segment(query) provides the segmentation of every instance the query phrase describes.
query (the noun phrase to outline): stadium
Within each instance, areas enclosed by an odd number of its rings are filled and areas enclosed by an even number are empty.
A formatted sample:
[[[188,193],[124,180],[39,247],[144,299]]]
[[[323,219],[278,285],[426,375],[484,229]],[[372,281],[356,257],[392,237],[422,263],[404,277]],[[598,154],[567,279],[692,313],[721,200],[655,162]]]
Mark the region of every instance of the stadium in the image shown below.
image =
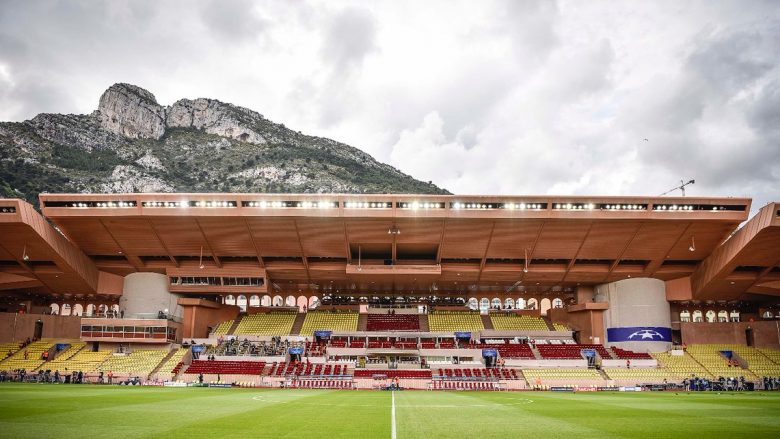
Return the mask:
[[[528,434],[575,431],[587,437],[644,433],[657,421],[685,423],[668,437],[713,434],[754,437],[776,431],[780,363],[780,202],[764,205],[752,216],[749,198],[520,196],[169,193],[161,194],[40,194],[40,211],[20,199],[0,199],[0,359],[5,432],[16,438],[41,432],[18,419],[30,416],[61,429],[63,437],[83,435],[84,425],[64,420],[72,403],[87,416],[93,409],[107,416],[101,422],[123,434],[161,435],[170,427],[176,436],[243,435],[258,431],[307,437],[446,436],[454,425],[465,434],[504,437],[508,428],[523,428]],[[366,422],[332,422],[341,412]],[[252,419],[228,431],[244,413]],[[688,416],[701,412],[711,413],[693,421]]]

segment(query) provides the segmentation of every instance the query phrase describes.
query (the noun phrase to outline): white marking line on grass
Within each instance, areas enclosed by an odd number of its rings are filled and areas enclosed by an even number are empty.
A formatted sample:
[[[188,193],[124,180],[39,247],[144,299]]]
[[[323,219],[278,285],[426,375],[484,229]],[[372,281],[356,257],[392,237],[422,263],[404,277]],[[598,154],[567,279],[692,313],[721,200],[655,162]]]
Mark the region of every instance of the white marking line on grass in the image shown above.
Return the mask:
[[[397,438],[396,429],[396,422],[395,401],[395,393],[396,392],[392,391],[392,397],[391,418],[392,422],[391,429],[391,439],[395,439]]]

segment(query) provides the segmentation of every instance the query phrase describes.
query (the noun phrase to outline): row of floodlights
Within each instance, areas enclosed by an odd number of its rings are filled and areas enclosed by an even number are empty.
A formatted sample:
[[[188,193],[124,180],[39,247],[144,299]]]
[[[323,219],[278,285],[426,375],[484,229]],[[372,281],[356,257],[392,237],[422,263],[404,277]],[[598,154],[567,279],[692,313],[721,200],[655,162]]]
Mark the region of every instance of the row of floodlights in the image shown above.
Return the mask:
[[[498,209],[502,208],[511,210],[542,209],[546,208],[546,205],[541,203],[510,203],[512,202],[504,203],[484,203],[462,202],[452,203],[452,208],[457,210],[464,209]]]
[[[136,207],[136,203],[133,201],[108,201],[106,202],[82,202],[72,203],[71,207],[86,208],[90,207],[107,208],[123,208]]]
[[[249,202],[245,202],[244,207],[269,208],[288,208],[293,207],[309,209],[312,208],[316,208],[325,209],[338,207],[338,202],[324,201],[253,201]]]
[[[609,210],[644,210],[648,207],[646,205],[636,204],[608,204],[603,206],[604,209]]]
[[[2,206],[4,207],[0,207],[0,213],[14,213],[16,212],[16,208],[13,206]]]
[[[694,209],[694,206],[690,205],[655,205],[654,208],[655,210],[659,210],[663,211],[667,210],[672,211],[690,211]],[[717,208],[716,208],[712,210],[717,210]]]
[[[269,208],[302,208],[307,209],[316,208],[323,209],[339,207],[339,202],[329,201],[243,201],[242,207]],[[449,205],[454,210],[471,209],[490,209],[533,210],[546,209],[548,204],[542,203],[509,202],[501,203],[454,202]],[[181,208],[194,207],[217,208],[230,208],[237,207],[237,201],[147,201],[142,203],[143,207],[160,208]],[[592,210],[596,209],[613,210],[647,210],[647,204],[603,204],[599,205],[592,203],[554,203],[553,210]],[[108,201],[106,202],[77,202],[71,203],[71,207],[82,208],[94,207],[103,208],[121,208],[136,207],[136,201]],[[374,208],[387,209],[392,208],[392,202],[384,201],[377,202],[355,201],[348,201],[343,203],[344,208],[351,209],[370,209]],[[442,209],[447,207],[445,202],[424,202],[412,201],[396,203],[398,208],[415,210],[424,209]],[[695,205],[662,205],[658,204],[653,206],[654,211],[692,211],[697,209]],[[1,207],[0,213],[12,213],[16,211],[15,207]],[[725,206],[713,206],[712,211],[726,210]]]
[[[142,203],[143,207],[160,208],[180,208],[195,207],[218,208],[225,208],[236,207],[237,205],[235,201],[151,201]]]

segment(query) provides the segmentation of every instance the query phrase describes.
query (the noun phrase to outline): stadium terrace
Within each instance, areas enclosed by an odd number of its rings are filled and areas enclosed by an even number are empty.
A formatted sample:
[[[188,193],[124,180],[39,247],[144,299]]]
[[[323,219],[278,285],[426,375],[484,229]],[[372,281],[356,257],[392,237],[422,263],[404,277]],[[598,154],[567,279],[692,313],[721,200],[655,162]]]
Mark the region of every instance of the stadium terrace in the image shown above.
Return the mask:
[[[780,202],[763,206],[751,217],[750,198],[523,196],[166,193],[162,194],[41,194],[40,211],[20,199],[0,199],[0,369],[5,380],[285,388],[467,390],[645,389],[730,390],[776,389],[780,375]]]

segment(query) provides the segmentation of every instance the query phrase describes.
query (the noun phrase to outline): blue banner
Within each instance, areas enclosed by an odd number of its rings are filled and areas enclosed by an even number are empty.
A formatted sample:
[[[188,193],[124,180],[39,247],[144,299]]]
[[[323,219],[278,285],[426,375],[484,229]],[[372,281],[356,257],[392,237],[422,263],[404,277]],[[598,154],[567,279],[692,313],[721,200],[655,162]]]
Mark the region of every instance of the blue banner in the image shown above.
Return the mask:
[[[322,330],[315,330],[314,332],[314,336],[317,337],[330,337],[332,333],[332,331]]]
[[[495,349],[482,349],[482,356],[485,357],[496,357],[497,355],[497,350]]]
[[[592,349],[583,349],[581,352],[583,353],[585,357],[595,357],[596,355],[596,351]]]
[[[665,327],[623,327],[619,328],[607,328],[607,338],[609,342],[645,341],[668,342],[672,342],[672,337],[671,328]]]
[[[454,334],[456,338],[471,338],[471,332],[455,332]]]
[[[200,353],[204,351],[205,349],[205,345],[192,345],[192,352],[195,353]]]
[[[304,351],[305,350],[301,347],[292,347],[288,349],[289,354],[294,355],[302,355]]]

